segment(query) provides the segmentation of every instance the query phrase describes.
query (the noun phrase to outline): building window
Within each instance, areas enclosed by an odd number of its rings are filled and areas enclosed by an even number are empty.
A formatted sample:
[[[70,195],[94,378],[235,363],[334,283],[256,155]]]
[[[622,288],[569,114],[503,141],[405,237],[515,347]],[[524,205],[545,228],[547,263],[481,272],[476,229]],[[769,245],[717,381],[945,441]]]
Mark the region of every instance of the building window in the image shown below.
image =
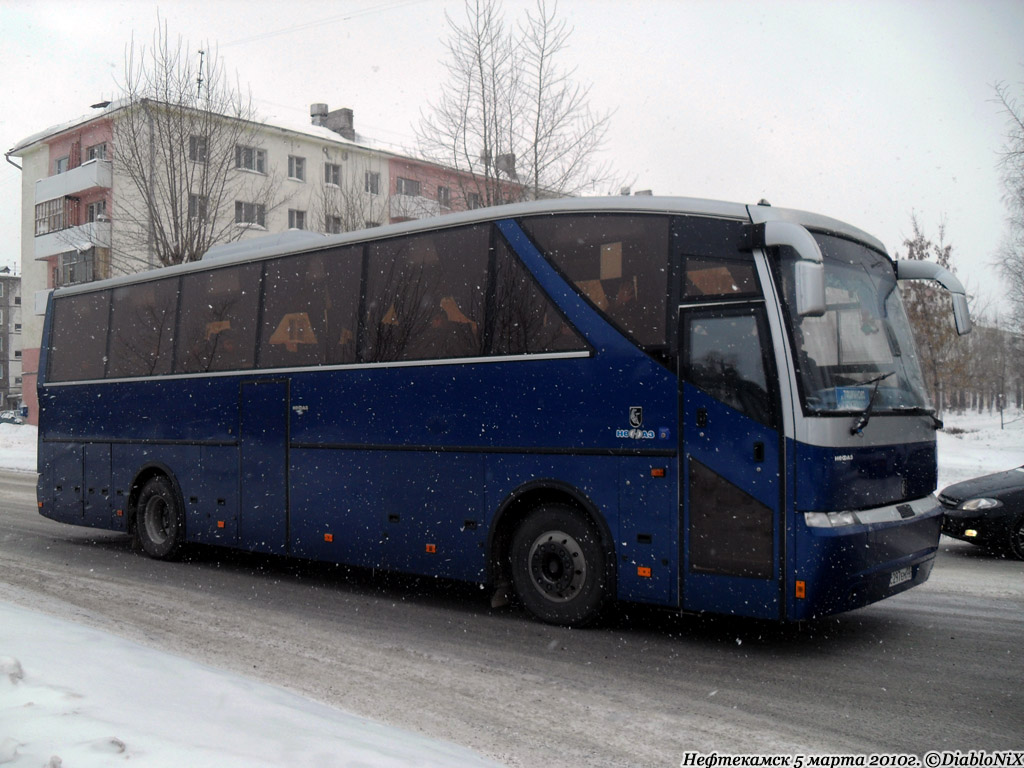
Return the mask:
[[[324,183],[336,186],[340,186],[341,168],[340,164],[326,163],[324,165]]]
[[[266,173],[266,150],[236,145],[236,168],[254,171],[260,173]]]
[[[21,305],[21,297],[20,295],[14,297],[14,303],[17,307],[17,305]]]
[[[62,254],[60,260],[60,286],[91,282],[94,278],[94,268],[93,251],[90,249],[86,251],[72,251]],[[20,324],[15,328],[20,331]]]
[[[189,194],[189,207],[188,214],[191,219],[205,220],[207,215],[207,196]]]
[[[372,194],[379,194],[379,188],[380,174],[377,172],[373,172],[367,171],[365,174],[365,192]]]
[[[467,206],[469,210],[473,210],[477,209],[481,207],[481,197],[479,193],[467,193]]]
[[[87,205],[87,222],[95,222],[99,220],[100,216],[106,217],[106,200],[101,200]]]
[[[265,206],[262,204],[239,201],[235,201],[235,220],[236,224],[254,225],[261,227],[265,227]]]
[[[329,234],[340,234],[342,231],[342,220],[341,216],[335,215],[326,215],[325,220],[325,232]]]
[[[16,333],[20,333],[22,329],[22,325],[19,323],[15,323],[14,326],[14,332]]]
[[[305,181],[305,158],[296,156],[289,155],[288,160],[288,177],[294,180]]]
[[[446,186],[438,186],[437,191],[437,200],[441,208],[451,208],[451,189]]]
[[[413,180],[401,177],[398,177],[396,181],[396,191],[398,195],[416,196],[420,196],[421,188],[421,183],[417,180]]]
[[[288,214],[288,225],[289,229],[305,229],[306,212],[302,210],[289,209]]]
[[[67,156],[55,159],[54,166],[54,173],[57,174],[65,173],[68,169],[69,161],[69,157]]]
[[[14,359],[18,360],[21,359],[22,355],[22,350],[15,350],[14,353]]]
[[[4,283],[2,282],[0,282],[0,296],[1,298],[4,294]]]
[[[87,160],[105,160],[107,153],[107,146],[105,142],[88,147],[86,152],[87,156]]]
[[[206,163],[208,158],[208,144],[207,137],[194,135],[189,137],[189,159],[195,162]]]
[[[20,376],[16,376],[15,379],[15,385],[19,386],[22,385],[22,377]]]
[[[40,203],[35,206],[35,235],[39,236],[65,229],[75,217],[75,202],[67,198],[58,198]]]

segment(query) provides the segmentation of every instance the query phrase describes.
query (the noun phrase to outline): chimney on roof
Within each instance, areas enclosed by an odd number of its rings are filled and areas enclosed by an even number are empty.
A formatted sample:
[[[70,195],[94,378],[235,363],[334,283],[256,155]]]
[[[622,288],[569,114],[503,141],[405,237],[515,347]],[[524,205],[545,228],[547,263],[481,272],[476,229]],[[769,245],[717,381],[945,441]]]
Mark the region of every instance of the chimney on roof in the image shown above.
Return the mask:
[[[355,141],[354,120],[353,109],[343,108],[328,112],[328,105],[323,103],[311,104],[310,112],[313,125],[326,127],[351,141]]]

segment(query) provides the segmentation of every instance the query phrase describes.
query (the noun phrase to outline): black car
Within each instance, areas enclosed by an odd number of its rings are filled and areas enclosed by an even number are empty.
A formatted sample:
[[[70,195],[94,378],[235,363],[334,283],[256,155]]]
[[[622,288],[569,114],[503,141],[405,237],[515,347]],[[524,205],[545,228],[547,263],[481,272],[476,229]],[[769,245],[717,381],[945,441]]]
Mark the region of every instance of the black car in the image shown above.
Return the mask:
[[[938,498],[944,507],[942,533],[955,538],[985,546],[1008,556],[1024,560],[1024,466],[1010,470],[984,476],[951,485],[942,490]]]

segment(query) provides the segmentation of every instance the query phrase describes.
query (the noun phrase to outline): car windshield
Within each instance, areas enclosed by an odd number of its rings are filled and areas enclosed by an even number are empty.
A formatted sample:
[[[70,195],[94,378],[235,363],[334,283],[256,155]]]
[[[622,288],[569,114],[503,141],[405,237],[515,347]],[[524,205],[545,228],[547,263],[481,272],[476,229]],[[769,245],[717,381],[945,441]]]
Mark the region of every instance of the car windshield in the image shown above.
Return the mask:
[[[909,323],[896,284],[892,262],[883,254],[855,242],[830,235],[814,234],[824,258],[826,287],[826,312],[820,317],[800,317],[795,313],[794,264],[798,257],[792,249],[782,247],[776,273],[782,288],[783,300],[790,323],[800,389],[805,412],[817,414],[863,412],[870,404],[873,413],[930,409]]]

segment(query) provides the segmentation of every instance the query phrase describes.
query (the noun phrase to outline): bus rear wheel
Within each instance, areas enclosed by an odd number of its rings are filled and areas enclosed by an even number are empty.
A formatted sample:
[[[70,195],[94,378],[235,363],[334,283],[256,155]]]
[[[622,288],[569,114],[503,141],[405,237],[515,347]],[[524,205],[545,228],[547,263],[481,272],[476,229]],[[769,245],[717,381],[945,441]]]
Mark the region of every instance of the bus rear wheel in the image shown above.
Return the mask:
[[[593,623],[598,618],[609,591],[608,558],[595,528],[575,509],[553,504],[535,510],[520,525],[513,538],[511,552],[511,568],[513,585],[520,602],[536,617],[546,622],[559,625],[577,627]]]
[[[142,488],[137,503],[134,531],[136,544],[147,556],[157,559],[174,559],[179,553],[184,540],[184,521],[181,508],[171,482],[165,476],[158,476],[149,479]]]

